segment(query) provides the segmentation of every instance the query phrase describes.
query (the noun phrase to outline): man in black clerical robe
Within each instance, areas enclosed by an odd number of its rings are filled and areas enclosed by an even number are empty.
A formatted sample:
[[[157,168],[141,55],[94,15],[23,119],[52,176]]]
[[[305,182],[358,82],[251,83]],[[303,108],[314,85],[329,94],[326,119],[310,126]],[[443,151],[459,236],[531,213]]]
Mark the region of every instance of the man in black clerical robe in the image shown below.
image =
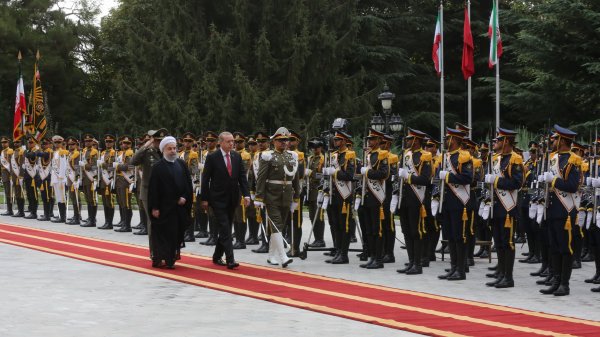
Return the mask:
[[[185,162],[177,157],[176,140],[172,137],[164,137],[159,147],[164,157],[152,167],[148,192],[148,209],[152,218],[151,225],[152,233],[151,242],[152,267],[160,267],[163,260],[167,268],[172,269],[176,260],[180,259],[180,248],[185,247],[184,240],[184,232],[188,223],[193,199],[193,192],[191,176]]]

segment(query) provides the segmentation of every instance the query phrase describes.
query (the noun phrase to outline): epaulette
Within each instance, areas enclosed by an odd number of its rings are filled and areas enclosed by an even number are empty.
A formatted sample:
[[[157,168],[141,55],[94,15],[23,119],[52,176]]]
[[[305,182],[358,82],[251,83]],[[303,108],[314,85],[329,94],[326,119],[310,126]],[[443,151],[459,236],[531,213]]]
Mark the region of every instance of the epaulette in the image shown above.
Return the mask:
[[[200,158],[199,157],[199,156],[198,152],[194,151],[190,151],[189,158],[191,160]]]
[[[53,152],[54,151],[50,148],[46,148],[48,149],[44,150],[44,152],[52,154]]]
[[[433,157],[431,152],[427,151],[421,151],[421,156],[420,158],[421,162],[426,161],[432,161]]]
[[[521,165],[523,164],[523,160],[522,156],[516,153],[517,152],[513,152],[511,153],[511,157],[509,163],[509,164],[514,165],[514,164]]]
[[[90,156],[93,156],[98,155],[98,150],[94,148],[92,148],[90,152]]]
[[[62,156],[67,156],[69,153],[69,151],[65,149],[61,149],[60,151],[59,149],[59,155]]]
[[[467,151],[463,150],[459,150],[459,154],[458,159],[459,164],[462,164],[467,162],[471,160],[472,159],[471,154]]]
[[[10,148],[8,148],[6,152],[8,156],[9,155],[12,155],[14,152],[14,150]]]
[[[345,152],[345,159],[347,160],[351,160],[356,159],[356,155],[355,151],[349,150]]]
[[[482,166],[482,160],[478,158],[473,158],[473,166],[474,168],[478,168]]]
[[[577,167],[581,167],[583,159],[579,156],[576,154],[572,152],[570,152],[570,156],[568,162],[570,164],[577,166]]]
[[[389,152],[386,150],[377,150],[378,156],[378,160],[382,160],[387,159],[388,155]]]
[[[74,150],[70,155],[71,160],[72,159],[75,159],[79,157],[80,156],[80,152],[78,150]]]
[[[128,157],[133,156],[134,153],[132,149],[128,149],[127,151],[126,149],[125,156]]]
[[[388,163],[391,164],[397,164],[399,162],[399,158],[398,155],[394,154],[390,152],[388,152]]]
[[[589,166],[590,166],[589,162],[585,161],[584,163],[583,161],[582,167],[582,171],[584,172],[588,172],[589,170]]]
[[[302,152],[297,150],[294,152],[296,152],[298,156],[298,160],[303,161],[305,159],[305,155],[304,152]]]
[[[242,160],[247,161],[251,159],[251,155],[247,151],[244,151],[240,152],[240,153]]]

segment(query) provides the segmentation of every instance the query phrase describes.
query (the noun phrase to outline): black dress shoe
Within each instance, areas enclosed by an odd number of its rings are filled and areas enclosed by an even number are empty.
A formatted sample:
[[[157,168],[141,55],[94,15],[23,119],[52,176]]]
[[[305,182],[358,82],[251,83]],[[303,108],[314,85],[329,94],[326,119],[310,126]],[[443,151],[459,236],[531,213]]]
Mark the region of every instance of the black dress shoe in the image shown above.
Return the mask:
[[[466,277],[465,273],[462,273],[457,270],[451,275],[446,278],[446,280],[450,281],[465,280],[466,278]]]
[[[600,287],[596,287],[598,288],[592,288],[591,291],[594,292],[600,292]]]
[[[542,262],[540,258],[534,255],[527,263],[530,264],[537,264]]]
[[[246,249],[246,244],[239,241],[235,241],[237,242],[231,247],[234,249]]]
[[[226,266],[227,264],[221,259],[214,259],[212,260],[213,264],[220,266]]]
[[[98,228],[98,229],[105,230],[113,229],[113,225],[107,222],[104,222],[106,223],[99,227]]]
[[[493,271],[497,270],[497,265],[490,267],[488,267],[488,270]]]
[[[422,267],[420,266],[414,265],[408,270],[407,270],[405,274],[408,275],[413,275],[422,274]]]
[[[251,251],[255,253],[268,253],[269,249],[267,244],[265,243],[263,243],[260,247],[256,249],[252,249]]]
[[[349,260],[346,254],[345,256],[341,254],[339,256],[332,261],[331,260],[331,264],[348,264],[349,262]]]
[[[1,214],[3,216],[12,216],[14,214],[12,210],[9,210]]]
[[[136,229],[137,230],[141,229],[144,225],[141,223],[135,226],[132,226],[132,229]]]
[[[27,215],[23,218],[28,219],[37,219],[37,215],[35,213],[31,213]]]
[[[533,255],[528,255],[528,257],[524,259],[519,259],[518,262],[521,263],[529,263],[529,262],[533,257]]]
[[[400,269],[396,270],[399,273],[405,273],[412,268],[413,264],[409,263],[407,263],[405,268]]]
[[[485,275],[486,277],[491,278],[498,278],[499,274],[499,272],[494,272],[496,273],[489,273]]]
[[[489,258],[489,254],[490,254],[487,249],[486,250],[485,249],[479,257],[479,258],[483,259],[487,259]]]
[[[362,268],[366,268],[371,264],[375,262],[375,259],[373,258],[369,258],[367,262],[363,264],[360,264],[359,267]]]
[[[135,232],[132,234],[137,235],[148,235],[147,229],[148,228],[144,227],[143,228],[138,231],[139,232]]]
[[[581,262],[576,260],[574,260],[572,264],[572,269],[581,269]]]
[[[497,283],[498,284],[501,280],[502,282],[503,277],[498,277],[500,278],[495,279],[492,281],[485,283],[486,286],[491,287],[495,287]]]
[[[314,243],[309,244],[309,247],[314,248],[322,248],[326,246],[324,241],[322,240],[316,240],[312,242]]]
[[[511,279],[504,277],[502,280],[495,285],[495,288],[509,288],[514,287],[514,281],[511,277]]]
[[[384,264],[380,261],[382,260],[376,261],[378,260],[374,260],[374,262],[364,268],[369,269],[377,269],[384,268]]]
[[[208,246],[212,246],[216,245],[217,240],[215,236],[210,236],[205,242],[201,242],[200,244]]]
[[[389,254],[387,254],[385,255],[384,256],[382,260],[382,263],[395,263],[395,256]]]
[[[245,240],[245,244],[248,245],[255,245],[259,244],[259,240],[255,237],[249,237]]]
[[[186,232],[186,234],[184,236],[184,242],[195,242],[195,238],[193,234],[194,233]]]
[[[235,262],[227,262],[227,269],[233,270],[234,269],[238,267],[239,267],[239,263],[238,263],[234,261]]]
[[[598,279],[600,276],[600,274],[597,272],[592,278],[586,279],[583,281],[586,283],[594,283],[594,280]]]
[[[162,260],[154,259],[152,261],[152,267],[157,268],[161,267],[162,263]]]
[[[473,266],[475,265],[474,260],[475,259],[469,258],[467,260],[467,266]]]
[[[570,294],[570,290],[568,285],[560,285],[557,290],[552,294],[555,296],[565,296]]]
[[[167,269],[171,269],[171,270],[175,269],[175,265],[174,262],[172,263],[166,263],[165,268]]]

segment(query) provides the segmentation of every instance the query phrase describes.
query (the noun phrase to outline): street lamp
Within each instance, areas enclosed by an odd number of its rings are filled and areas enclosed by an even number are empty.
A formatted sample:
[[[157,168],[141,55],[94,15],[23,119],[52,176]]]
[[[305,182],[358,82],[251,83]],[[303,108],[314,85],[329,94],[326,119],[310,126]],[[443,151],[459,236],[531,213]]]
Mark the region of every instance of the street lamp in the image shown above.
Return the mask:
[[[396,114],[392,114],[392,101],[395,97],[395,94],[389,91],[389,87],[385,84],[383,90],[384,91],[377,96],[381,103],[383,111],[383,115],[375,114],[372,118],[371,123],[371,127],[377,131],[381,132],[388,133],[398,134],[402,132],[403,128],[403,121],[401,117]]]

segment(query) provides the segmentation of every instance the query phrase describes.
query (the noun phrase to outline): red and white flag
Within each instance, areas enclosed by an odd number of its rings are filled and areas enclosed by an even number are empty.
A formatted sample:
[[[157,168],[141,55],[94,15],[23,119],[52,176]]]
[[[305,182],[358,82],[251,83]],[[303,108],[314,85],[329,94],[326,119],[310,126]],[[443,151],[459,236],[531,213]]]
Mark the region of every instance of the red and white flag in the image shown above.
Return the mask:
[[[503,52],[502,42],[501,37],[499,25],[498,12],[498,5],[497,0],[493,0],[493,5],[489,23],[488,34],[490,41],[489,68],[493,68],[497,64]]]
[[[23,79],[21,74],[19,74],[19,78],[17,83],[14,115],[13,130],[13,140],[18,140],[24,136],[24,119],[26,115],[26,102],[24,88]]]
[[[474,59],[474,44],[470,24],[469,13],[467,8],[465,8],[464,24],[463,35],[463,45],[462,66],[462,70],[465,81],[472,76],[475,72]]]
[[[439,76],[443,70],[443,64],[441,63],[442,57],[441,53],[442,51],[441,47],[442,39],[442,35],[441,18],[438,10],[438,15],[436,21],[435,33],[433,43],[432,57],[434,64],[435,70]]]

